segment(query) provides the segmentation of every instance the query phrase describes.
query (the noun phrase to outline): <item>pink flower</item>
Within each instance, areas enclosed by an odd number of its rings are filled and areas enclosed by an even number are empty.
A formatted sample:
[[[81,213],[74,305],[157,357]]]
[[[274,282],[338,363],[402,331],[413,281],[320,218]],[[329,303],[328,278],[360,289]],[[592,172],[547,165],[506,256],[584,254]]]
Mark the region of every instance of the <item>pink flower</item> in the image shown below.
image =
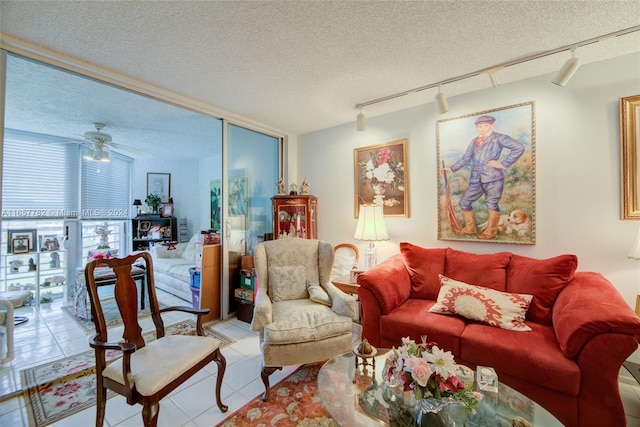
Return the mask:
[[[425,359],[421,358],[411,357],[407,362],[407,368],[411,373],[414,380],[417,384],[425,388],[432,373],[428,363]]]
[[[386,148],[382,148],[379,152],[377,161],[378,165],[381,165],[388,162],[391,153],[389,149],[385,147]]]

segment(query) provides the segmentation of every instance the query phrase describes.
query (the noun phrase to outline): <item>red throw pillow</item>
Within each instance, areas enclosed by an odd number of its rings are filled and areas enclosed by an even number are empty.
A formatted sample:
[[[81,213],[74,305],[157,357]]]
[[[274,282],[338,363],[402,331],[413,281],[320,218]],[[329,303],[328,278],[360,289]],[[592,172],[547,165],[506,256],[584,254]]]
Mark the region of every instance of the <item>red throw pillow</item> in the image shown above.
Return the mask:
[[[511,252],[502,252],[491,254],[476,254],[455,250],[449,247],[447,250],[444,275],[450,278],[479,286],[488,287],[500,291],[506,291],[506,268],[512,256]]]
[[[440,289],[439,275],[444,273],[445,259],[447,248],[436,248],[430,249],[424,248],[405,242],[400,242],[400,249],[411,280],[411,290],[409,298],[418,299],[436,300]]]
[[[556,299],[560,292],[573,278],[578,263],[576,255],[562,255],[547,259],[535,259],[514,254],[507,268],[507,288],[509,292],[533,294],[533,301],[527,313],[527,319],[538,323],[552,325],[552,309]]]

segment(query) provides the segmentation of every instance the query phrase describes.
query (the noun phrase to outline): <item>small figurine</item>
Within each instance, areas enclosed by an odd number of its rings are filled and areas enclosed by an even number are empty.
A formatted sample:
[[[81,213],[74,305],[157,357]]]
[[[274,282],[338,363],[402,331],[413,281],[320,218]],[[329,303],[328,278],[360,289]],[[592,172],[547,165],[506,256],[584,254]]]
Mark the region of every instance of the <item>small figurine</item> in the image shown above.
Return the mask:
[[[28,265],[28,270],[31,271],[36,271],[36,266],[35,262],[33,258],[29,258]]]
[[[13,273],[17,273],[19,272],[19,268],[23,265],[23,261],[21,260],[15,260],[10,263],[11,267],[11,272]]]
[[[51,258],[50,263],[50,267],[53,268],[59,268],[60,266],[60,257],[58,253],[57,252],[53,252],[50,256]]]
[[[277,184],[278,190],[278,194],[286,194],[285,191],[285,185],[282,177],[281,176]]]
[[[305,177],[302,182],[300,186],[300,194],[304,195],[308,195],[309,193],[309,184],[306,177]]]

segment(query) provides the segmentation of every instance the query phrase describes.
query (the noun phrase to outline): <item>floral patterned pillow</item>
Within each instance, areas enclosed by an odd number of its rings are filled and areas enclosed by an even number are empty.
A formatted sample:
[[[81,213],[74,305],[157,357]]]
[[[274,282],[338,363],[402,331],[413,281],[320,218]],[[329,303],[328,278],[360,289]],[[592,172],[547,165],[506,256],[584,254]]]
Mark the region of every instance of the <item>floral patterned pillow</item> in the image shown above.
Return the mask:
[[[524,322],[526,313],[534,296],[526,294],[507,293],[484,287],[471,285],[439,275],[441,287],[436,303],[428,311],[443,314],[456,314],[471,320],[474,320],[504,329],[516,331],[532,331]]]
[[[308,280],[306,282],[307,289],[311,300],[318,303],[331,307],[332,305],[331,297],[329,295],[322,287]]]
[[[269,268],[269,282],[270,297],[273,302],[310,298],[305,283],[305,270],[304,266],[277,266]]]

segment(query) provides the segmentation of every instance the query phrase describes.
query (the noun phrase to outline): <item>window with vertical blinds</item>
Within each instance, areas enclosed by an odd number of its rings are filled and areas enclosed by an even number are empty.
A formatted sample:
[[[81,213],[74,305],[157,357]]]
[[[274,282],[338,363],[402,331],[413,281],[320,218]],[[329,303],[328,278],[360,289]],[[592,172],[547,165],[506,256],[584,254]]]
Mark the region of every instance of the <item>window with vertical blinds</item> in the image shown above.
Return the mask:
[[[130,192],[130,180],[132,159],[110,150],[110,162],[102,162],[81,158],[80,203],[80,217],[86,219],[129,218],[129,211],[131,207]],[[86,153],[86,148],[82,147],[82,155]]]
[[[3,180],[2,197],[2,217],[6,219],[13,218],[69,217],[77,215],[78,205],[78,197],[77,184],[79,179],[78,156],[79,149],[77,144],[45,144],[8,139],[4,139],[2,176]]]

